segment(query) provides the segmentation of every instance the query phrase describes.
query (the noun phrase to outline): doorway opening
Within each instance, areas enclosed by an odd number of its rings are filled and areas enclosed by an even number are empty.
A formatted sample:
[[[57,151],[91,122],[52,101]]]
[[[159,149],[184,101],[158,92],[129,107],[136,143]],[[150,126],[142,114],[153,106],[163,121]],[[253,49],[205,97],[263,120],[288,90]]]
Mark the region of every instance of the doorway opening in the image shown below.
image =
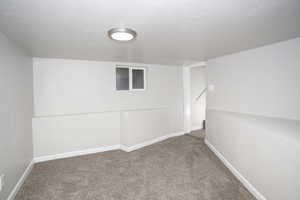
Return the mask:
[[[206,120],[206,94],[207,90],[206,71],[205,65],[201,63],[198,65],[188,66],[184,68],[184,86],[185,108],[185,131],[191,135],[202,138],[206,137],[205,136]]]

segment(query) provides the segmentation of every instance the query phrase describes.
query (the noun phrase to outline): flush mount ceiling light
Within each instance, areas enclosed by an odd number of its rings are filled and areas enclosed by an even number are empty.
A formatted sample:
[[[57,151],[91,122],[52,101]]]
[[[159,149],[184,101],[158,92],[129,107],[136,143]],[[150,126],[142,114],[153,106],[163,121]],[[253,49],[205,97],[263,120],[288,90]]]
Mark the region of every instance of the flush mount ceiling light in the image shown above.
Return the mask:
[[[130,41],[136,38],[137,34],[134,30],[127,28],[113,28],[108,31],[108,36],[112,39],[114,40],[123,42]]]

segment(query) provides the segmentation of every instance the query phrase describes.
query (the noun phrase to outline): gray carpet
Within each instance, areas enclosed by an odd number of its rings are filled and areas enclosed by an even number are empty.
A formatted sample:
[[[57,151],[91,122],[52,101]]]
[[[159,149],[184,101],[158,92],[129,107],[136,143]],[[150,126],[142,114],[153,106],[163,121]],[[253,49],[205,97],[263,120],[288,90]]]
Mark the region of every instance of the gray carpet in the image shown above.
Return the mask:
[[[33,170],[17,195],[16,200],[246,200],[255,199],[227,169],[208,148],[201,139],[186,135],[167,140],[129,153],[119,150],[94,154],[90,155],[64,159],[52,161],[36,164]]]
[[[205,130],[201,129],[200,130],[196,130],[189,133],[189,135],[203,139],[205,138]]]

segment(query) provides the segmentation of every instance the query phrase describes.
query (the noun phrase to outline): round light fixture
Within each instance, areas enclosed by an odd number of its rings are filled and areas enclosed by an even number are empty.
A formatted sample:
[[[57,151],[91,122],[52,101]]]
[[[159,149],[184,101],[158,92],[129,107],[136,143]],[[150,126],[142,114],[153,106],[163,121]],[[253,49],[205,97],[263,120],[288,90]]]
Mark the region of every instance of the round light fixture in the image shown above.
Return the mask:
[[[114,40],[123,42],[130,41],[136,38],[137,34],[134,30],[127,28],[113,28],[108,31],[108,36],[112,39]]]

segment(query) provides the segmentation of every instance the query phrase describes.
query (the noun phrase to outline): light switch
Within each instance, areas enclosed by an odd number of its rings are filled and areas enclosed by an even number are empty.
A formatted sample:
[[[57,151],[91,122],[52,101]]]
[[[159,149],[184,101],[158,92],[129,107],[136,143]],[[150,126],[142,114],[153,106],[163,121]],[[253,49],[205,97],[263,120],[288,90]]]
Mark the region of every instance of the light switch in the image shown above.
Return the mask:
[[[215,85],[212,85],[212,84],[208,86],[208,90],[210,91],[214,91],[215,89]]]

